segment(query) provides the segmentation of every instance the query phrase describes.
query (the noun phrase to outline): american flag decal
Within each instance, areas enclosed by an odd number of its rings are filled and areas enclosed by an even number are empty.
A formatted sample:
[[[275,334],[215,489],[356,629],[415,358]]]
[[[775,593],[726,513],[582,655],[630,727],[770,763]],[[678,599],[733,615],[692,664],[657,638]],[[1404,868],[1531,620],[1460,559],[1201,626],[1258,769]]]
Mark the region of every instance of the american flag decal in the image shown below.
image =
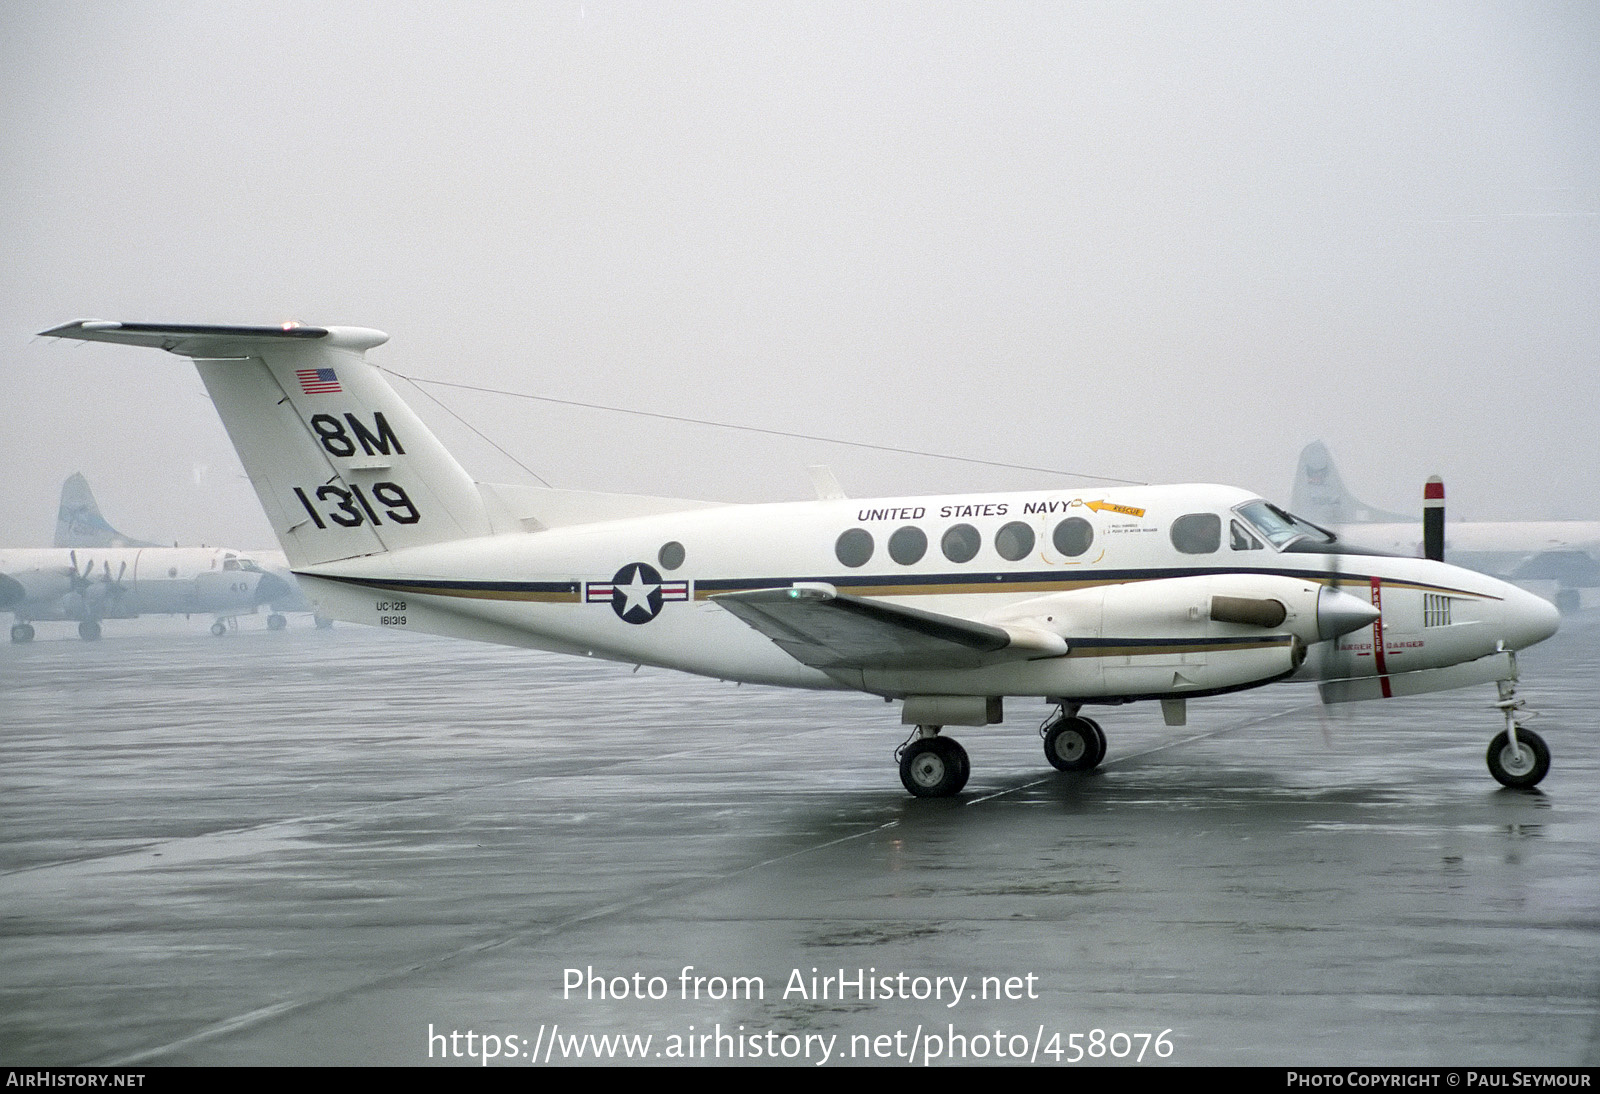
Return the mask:
[[[341,393],[342,389],[334,369],[330,368],[297,369],[296,376],[304,394],[318,394]]]

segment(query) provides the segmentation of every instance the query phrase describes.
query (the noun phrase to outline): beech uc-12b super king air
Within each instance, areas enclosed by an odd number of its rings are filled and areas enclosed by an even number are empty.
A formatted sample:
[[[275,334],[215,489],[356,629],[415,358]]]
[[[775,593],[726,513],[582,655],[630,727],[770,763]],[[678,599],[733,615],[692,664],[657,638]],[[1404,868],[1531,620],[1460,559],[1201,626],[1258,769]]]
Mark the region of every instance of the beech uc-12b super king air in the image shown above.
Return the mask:
[[[1550,765],[1546,744],[1516,721],[1515,652],[1551,636],[1559,624],[1554,606],[1516,586],[1435,560],[1362,552],[1247,491],[1210,484],[739,505],[474,482],[365,356],[388,336],[366,328],[194,326],[81,320],[42,332],[52,336],[159,348],[193,359],[304,591],[322,614],[342,620],[676,669],[726,680],[813,689],[854,689],[899,702],[911,735],[898,751],[901,779],[913,796],[955,795],[969,778],[968,753],[942,729],[1000,723],[1005,699],[1042,699],[1058,708],[1041,728],[1047,761],[1062,771],[1089,771],[1105,757],[1105,735],[1084,706],[1157,700],[1169,725],[1184,725],[1187,700],[1293,679],[1319,681],[1325,701],[1390,697],[1495,681],[1506,725],[1487,751],[1490,773],[1507,786],[1534,786]]]

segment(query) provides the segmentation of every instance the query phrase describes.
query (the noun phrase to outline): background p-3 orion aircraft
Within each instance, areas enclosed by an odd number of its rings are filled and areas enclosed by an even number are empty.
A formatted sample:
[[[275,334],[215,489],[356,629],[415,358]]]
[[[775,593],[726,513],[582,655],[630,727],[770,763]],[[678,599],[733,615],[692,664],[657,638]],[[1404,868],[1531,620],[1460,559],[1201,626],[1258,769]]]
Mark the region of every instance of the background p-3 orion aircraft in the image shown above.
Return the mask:
[[[1082,707],[1157,699],[1169,725],[1183,724],[1186,701],[1292,678],[1322,681],[1325,700],[1385,697],[1497,681],[1506,724],[1487,752],[1491,773],[1505,785],[1535,785],[1550,764],[1545,743],[1515,722],[1515,651],[1548,638],[1559,626],[1554,606],[1508,583],[1430,559],[1350,552],[1330,534],[1239,488],[1200,485],[740,505],[475,483],[364,355],[388,336],[366,328],[296,326],[254,328],[77,321],[44,334],[159,348],[194,360],[304,590],[323,614],[344,620],[671,668],[728,680],[815,689],[854,689],[902,702],[902,723],[916,727],[898,754],[903,785],[924,798],[957,794],[970,774],[967,752],[941,729],[1001,722],[1005,698],[1043,698],[1059,708],[1041,729],[1047,761],[1061,770],[1091,770],[1105,755],[1105,735]]]
[[[287,602],[294,594],[292,579],[271,574],[251,554],[223,548],[162,546],[122,535],[104,519],[83,475],[74,473],[63,483],[53,548],[0,549],[0,612],[12,612],[11,642],[32,642],[37,621],[76,621],[82,639],[98,640],[105,619],[127,619],[152,614],[213,614],[212,634],[223,635],[237,615],[253,614],[261,604]]]

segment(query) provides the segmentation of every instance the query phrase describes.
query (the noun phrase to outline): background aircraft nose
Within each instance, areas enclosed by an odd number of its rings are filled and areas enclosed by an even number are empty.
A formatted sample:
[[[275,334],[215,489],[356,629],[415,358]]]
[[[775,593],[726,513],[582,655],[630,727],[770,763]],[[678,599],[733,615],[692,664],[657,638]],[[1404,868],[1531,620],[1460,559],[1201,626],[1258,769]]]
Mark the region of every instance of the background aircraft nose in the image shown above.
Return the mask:
[[[1560,614],[1557,608],[1547,600],[1514,586],[1510,586],[1504,601],[1505,613],[1502,625],[1503,639],[1510,649],[1521,649],[1536,644],[1554,635],[1559,628]]]
[[[266,603],[270,604],[279,601],[286,601],[293,597],[295,591],[284,579],[269,573],[263,573],[256,587],[255,594],[256,604]]]

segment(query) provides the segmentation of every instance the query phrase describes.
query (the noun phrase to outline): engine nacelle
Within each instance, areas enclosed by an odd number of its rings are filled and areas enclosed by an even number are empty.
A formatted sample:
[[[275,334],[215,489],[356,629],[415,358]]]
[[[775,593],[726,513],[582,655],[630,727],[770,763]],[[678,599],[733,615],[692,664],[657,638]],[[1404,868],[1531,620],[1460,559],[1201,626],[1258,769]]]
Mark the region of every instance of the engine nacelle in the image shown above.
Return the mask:
[[[1368,624],[1379,614],[1368,602],[1313,581],[1253,572],[1161,579],[1107,585],[1032,598],[985,617],[984,621],[1023,635],[1053,634],[1065,642],[1062,694],[1140,698],[1231,690],[1266,682],[1292,673],[1305,658],[1306,647]]]
[[[1284,576],[1245,572],[1129,582],[1056,593],[1019,602],[983,618],[986,623],[1027,631],[1042,630],[1062,637],[1070,648],[1074,641],[1111,638],[1176,639],[1260,635],[1267,632],[1292,635],[1308,646],[1370,624],[1380,614],[1370,603],[1318,582]]]

